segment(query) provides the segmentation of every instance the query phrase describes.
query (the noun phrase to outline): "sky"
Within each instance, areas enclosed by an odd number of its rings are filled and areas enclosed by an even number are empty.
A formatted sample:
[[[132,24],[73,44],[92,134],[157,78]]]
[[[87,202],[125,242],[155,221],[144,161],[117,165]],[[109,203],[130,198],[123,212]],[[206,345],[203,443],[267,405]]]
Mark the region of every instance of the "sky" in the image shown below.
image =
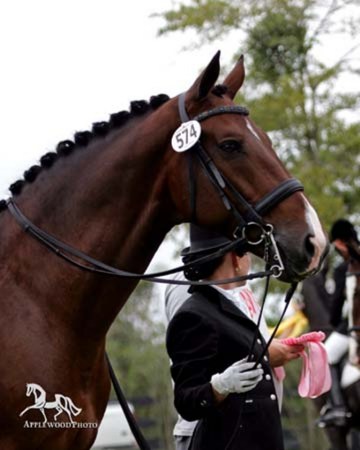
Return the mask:
[[[157,31],[163,23],[161,18],[149,17],[154,14],[173,8],[173,0],[133,0],[129,1],[111,0],[13,0],[0,3],[0,119],[1,135],[0,158],[0,200],[8,195],[8,186],[17,179],[46,152],[53,150],[58,142],[72,137],[75,131],[89,129],[93,122],[108,119],[109,114],[128,108],[131,100],[149,99],[151,95],[163,93],[173,96],[187,89],[218,49],[222,49],[222,62],[227,63],[241,46],[239,33],[222,41],[190,51],[183,51],[183,45],[197,39],[196,34],[178,33],[157,37]],[[320,51],[326,60],[331,61],[346,48],[346,42],[329,36]]]
[[[173,96],[190,86],[201,67],[205,66],[217,49],[187,53],[181,51],[183,42],[180,35],[172,37],[157,37],[157,31],[162,23],[162,19],[149,17],[151,13],[162,11],[171,8],[171,0],[133,0],[129,1],[109,0],[104,1],[84,0],[31,0],[14,0],[0,3],[0,56],[1,60],[0,111],[2,142],[0,150],[0,198],[7,194],[7,187],[43,154],[54,148],[58,141],[72,137],[75,130],[90,129],[92,122],[108,119],[109,114],[127,108],[131,100],[148,99],[152,95],[163,93]]]

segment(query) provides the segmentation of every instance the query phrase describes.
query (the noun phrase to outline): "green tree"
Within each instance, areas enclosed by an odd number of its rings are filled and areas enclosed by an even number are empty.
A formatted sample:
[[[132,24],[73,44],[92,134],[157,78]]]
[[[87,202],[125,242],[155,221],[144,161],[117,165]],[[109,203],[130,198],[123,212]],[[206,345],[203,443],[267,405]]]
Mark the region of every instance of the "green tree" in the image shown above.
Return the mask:
[[[356,120],[345,120],[346,114],[357,111],[359,104],[359,90],[353,77],[348,92],[339,89],[343,74],[360,75],[359,63],[353,56],[359,45],[360,15],[360,3],[356,0],[333,0],[325,3],[320,0],[255,0],[251,2],[236,0],[191,0],[184,4],[180,1],[176,8],[162,14],[166,24],[159,30],[160,35],[176,31],[194,30],[200,38],[197,44],[209,43],[231,34],[238,34],[246,57],[247,79],[242,93],[238,100],[247,104],[255,121],[271,135],[274,145],[283,160],[296,176],[303,180],[307,191],[327,228],[338,216],[355,214],[359,208],[359,183],[357,175],[359,171],[360,123]],[[348,42],[350,37],[354,45],[346,49],[329,65],[319,58],[319,46],[335,35]]]

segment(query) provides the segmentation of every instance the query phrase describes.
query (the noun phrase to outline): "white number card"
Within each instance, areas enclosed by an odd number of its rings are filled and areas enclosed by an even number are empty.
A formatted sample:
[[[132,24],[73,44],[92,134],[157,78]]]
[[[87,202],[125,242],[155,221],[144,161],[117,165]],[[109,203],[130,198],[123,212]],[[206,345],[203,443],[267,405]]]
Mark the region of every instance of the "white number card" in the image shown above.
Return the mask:
[[[172,141],[171,141],[173,149],[177,152],[183,152],[187,150],[193,146],[199,139],[201,134],[201,126],[199,122],[195,120],[191,120],[182,124],[174,133],[172,137]]]

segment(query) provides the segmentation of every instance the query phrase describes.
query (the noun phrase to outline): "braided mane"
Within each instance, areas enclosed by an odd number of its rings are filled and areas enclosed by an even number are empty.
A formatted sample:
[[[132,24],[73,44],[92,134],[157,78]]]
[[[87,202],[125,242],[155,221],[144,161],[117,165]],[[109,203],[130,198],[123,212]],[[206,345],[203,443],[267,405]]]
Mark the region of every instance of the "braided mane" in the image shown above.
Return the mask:
[[[93,123],[91,131],[79,131],[74,134],[73,140],[65,140],[58,143],[54,151],[48,152],[41,157],[38,164],[32,166],[24,172],[22,179],[19,179],[10,185],[9,190],[13,196],[19,195],[26,183],[33,183],[41,172],[53,166],[57,159],[71,155],[76,149],[87,147],[93,139],[106,136],[113,130],[119,128],[126,123],[133,117],[140,116],[152,110],[155,110],[170,99],[165,93],[150,97],[149,101],[142,100],[132,101],[130,104],[130,111],[126,110],[111,114],[108,121],[102,121]],[[221,84],[215,86],[212,91],[215,96],[222,97],[227,91],[227,87]],[[7,208],[6,200],[0,200],[0,212]]]
[[[133,117],[140,116],[148,112],[156,109],[169,100],[169,96],[165,94],[159,94],[150,98],[149,102],[142,100],[132,101],[130,104],[130,111],[122,111],[111,114],[109,120],[93,123],[91,131],[80,131],[75,133],[73,140],[65,140],[58,143],[56,147],[55,151],[49,152],[43,155],[40,159],[38,164],[32,166],[23,173],[23,178],[16,181],[10,185],[9,190],[14,197],[20,194],[25,184],[34,182],[41,172],[52,167],[59,158],[66,157],[71,154],[77,149],[87,147],[93,139],[106,136],[113,130],[119,128],[126,123]],[[0,212],[8,207],[5,200],[0,200]]]

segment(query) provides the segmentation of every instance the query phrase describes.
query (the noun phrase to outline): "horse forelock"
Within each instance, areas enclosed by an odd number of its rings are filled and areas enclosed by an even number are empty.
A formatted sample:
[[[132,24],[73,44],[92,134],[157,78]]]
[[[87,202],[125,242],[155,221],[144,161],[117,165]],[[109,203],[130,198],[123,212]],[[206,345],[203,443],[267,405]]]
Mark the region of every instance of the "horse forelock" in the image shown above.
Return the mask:
[[[222,98],[228,91],[228,87],[223,84],[219,84],[215,86],[214,87],[211,92],[216,96]]]
[[[52,167],[59,158],[66,157],[73,153],[77,149],[87,147],[95,138],[103,138],[113,131],[119,128],[133,118],[138,117],[147,113],[155,110],[168,101],[170,97],[165,94],[158,94],[160,95],[151,96],[149,101],[143,100],[138,100],[130,102],[130,112],[126,110],[111,114],[108,121],[97,122],[93,123],[91,131],[79,131],[74,134],[73,140],[65,140],[58,143],[56,147],[55,151],[48,152],[41,157],[38,164],[32,166],[23,173],[23,178],[16,181],[10,185],[9,190],[14,197],[20,194],[26,183],[33,183],[41,172]],[[5,200],[0,200],[0,212],[7,208],[7,204]]]

